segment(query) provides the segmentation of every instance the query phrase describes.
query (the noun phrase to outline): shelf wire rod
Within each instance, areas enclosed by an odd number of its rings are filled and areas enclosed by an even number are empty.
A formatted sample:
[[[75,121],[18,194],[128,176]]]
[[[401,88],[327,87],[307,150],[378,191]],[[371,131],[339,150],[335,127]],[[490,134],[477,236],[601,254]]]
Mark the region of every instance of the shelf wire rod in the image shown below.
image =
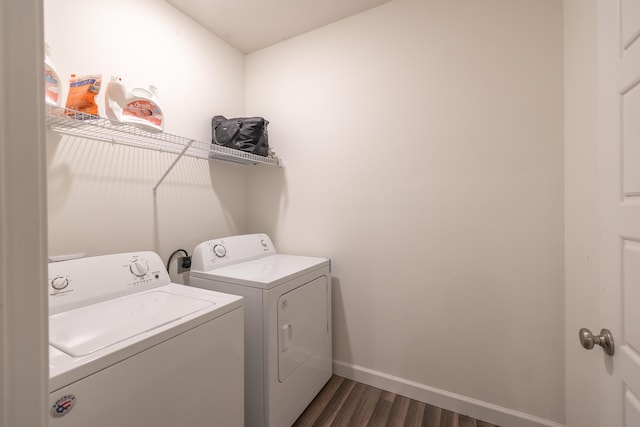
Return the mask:
[[[157,189],[177,163],[184,155],[194,142],[195,140],[191,139],[184,147],[182,150],[162,176],[153,188],[153,193],[155,197],[156,193]]]

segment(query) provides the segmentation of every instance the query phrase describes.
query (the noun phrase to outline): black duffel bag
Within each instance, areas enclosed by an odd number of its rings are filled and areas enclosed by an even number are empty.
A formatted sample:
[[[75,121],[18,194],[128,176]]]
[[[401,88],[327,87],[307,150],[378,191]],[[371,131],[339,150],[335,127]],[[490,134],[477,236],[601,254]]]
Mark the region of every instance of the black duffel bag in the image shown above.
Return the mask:
[[[269,151],[268,134],[267,127],[269,122],[261,117],[257,117],[237,118],[227,119],[223,116],[214,116],[212,119],[212,142],[213,144],[227,147],[262,156],[268,156]]]

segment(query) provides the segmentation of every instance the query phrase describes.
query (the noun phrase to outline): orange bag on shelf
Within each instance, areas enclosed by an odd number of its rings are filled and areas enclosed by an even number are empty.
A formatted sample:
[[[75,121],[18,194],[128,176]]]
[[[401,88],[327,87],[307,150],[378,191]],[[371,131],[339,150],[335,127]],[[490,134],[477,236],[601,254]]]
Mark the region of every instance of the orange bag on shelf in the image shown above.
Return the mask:
[[[66,108],[73,111],[67,111],[68,115],[79,120],[96,118],[99,116],[98,107],[94,97],[99,93],[101,84],[101,75],[97,75],[77,76],[73,73],[70,78],[70,87],[66,103]]]

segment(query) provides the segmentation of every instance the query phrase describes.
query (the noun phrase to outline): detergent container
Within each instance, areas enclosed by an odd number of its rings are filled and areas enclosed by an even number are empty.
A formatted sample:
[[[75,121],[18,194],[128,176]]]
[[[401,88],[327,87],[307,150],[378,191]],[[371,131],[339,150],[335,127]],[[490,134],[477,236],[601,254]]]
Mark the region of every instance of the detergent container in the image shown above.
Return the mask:
[[[118,76],[112,76],[110,81],[107,86],[105,94],[105,104],[107,117],[113,121],[124,124],[131,124],[150,132],[161,132],[164,128],[164,119],[162,111],[157,98],[157,89],[153,86],[149,86],[149,90],[141,88],[136,88],[128,90]]]
[[[46,104],[54,106],[60,106],[61,102],[61,98],[60,94],[61,90],[61,86],[60,79],[52,60],[52,47],[47,43],[45,43],[44,77],[45,77],[44,83],[45,89],[45,100]]]
[[[66,101],[67,115],[78,120],[87,120],[99,118],[98,106],[94,99],[99,93],[101,86],[102,76],[99,74],[78,76],[72,73],[69,80],[69,90]]]

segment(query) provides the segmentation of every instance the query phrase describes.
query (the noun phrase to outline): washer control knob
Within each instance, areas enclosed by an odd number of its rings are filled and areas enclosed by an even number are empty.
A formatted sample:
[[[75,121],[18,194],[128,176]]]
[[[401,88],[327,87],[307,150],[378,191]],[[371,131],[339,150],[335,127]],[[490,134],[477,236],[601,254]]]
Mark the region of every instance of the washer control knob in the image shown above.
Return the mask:
[[[68,278],[63,276],[55,276],[51,281],[51,286],[56,290],[62,290],[66,288],[69,284]]]
[[[267,242],[263,239],[262,238],[261,242],[260,242],[262,246],[266,248],[267,246]]]
[[[213,250],[214,254],[218,257],[221,258],[225,257],[227,252],[226,247],[220,244],[216,244],[215,246],[214,244]]]
[[[147,274],[149,267],[147,263],[143,260],[136,260],[131,263],[129,267],[132,274],[138,277],[141,277]]]

